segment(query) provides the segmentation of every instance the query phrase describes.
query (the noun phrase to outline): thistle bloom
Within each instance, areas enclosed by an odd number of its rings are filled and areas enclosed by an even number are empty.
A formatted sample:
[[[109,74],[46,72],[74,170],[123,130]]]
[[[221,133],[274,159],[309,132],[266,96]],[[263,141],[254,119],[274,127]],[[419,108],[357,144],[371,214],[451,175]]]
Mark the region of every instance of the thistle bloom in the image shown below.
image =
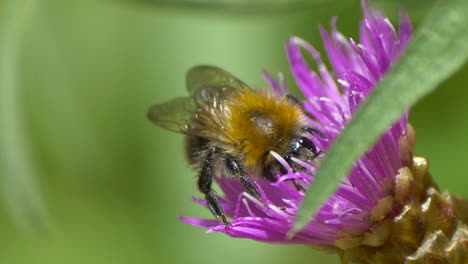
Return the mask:
[[[217,220],[180,217],[184,222],[200,227],[207,228],[209,232],[222,232],[232,237],[248,238],[268,243],[287,244],[310,244],[323,247],[332,247],[339,238],[340,232],[360,233],[368,231],[372,227],[371,212],[386,195],[384,189],[385,183],[394,180],[399,170],[407,164],[400,154],[400,139],[407,136],[407,115],[405,115],[384,134],[371,150],[357,162],[347,179],[343,181],[336,193],[330,197],[307,227],[290,239],[285,238],[291,228],[304,193],[300,192],[289,181],[294,179],[306,188],[309,184],[313,184],[314,176],[303,173],[293,172],[285,161],[275,153],[271,153],[290,172],[280,176],[275,184],[257,177],[255,183],[262,197],[263,204],[246,194],[238,180],[222,176],[215,179],[224,194],[219,199],[227,215],[232,218],[231,225],[227,227]],[[392,66],[411,40],[412,34],[412,26],[407,15],[402,12],[397,32],[385,16],[363,3],[364,18],[360,23],[359,45],[355,40],[346,38],[336,29],[336,19],[331,20],[332,28],[330,34],[321,26],[320,30],[334,73],[329,71],[312,45],[295,36],[285,45],[293,76],[306,98],[303,106],[317,119],[311,124],[319,128],[328,138],[313,137],[312,139],[319,148],[326,151],[349,121],[358,107],[369,95],[388,69]],[[276,93],[286,93],[286,88],[282,80],[278,83],[269,75],[265,73],[265,78]],[[301,48],[310,54],[317,64],[318,72],[312,71],[301,53]],[[313,173],[318,165],[295,160]],[[197,203],[206,206],[205,201],[194,198]]]
[[[270,152],[287,171],[285,175],[278,175],[277,181],[273,183],[255,175],[255,184],[262,199],[258,201],[246,193],[238,180],[224,176],[222,172],[214,178],[223,192],[218,198],[226,213],[233,220],[228,227],[218,220],[181,217],[184,222],[208,229],[208,232],[222,232],[232,237],[247,238],[268,243],[283,244],[305,244],[318,248],[331,250],[340,254],[343,263],[355,262],[373,264],[398,263],[468,263],[468,201],[447,193],[441,194],[429,174],[427,162],[424,158],[413,156],[415,135],[408,123],[408,112],[384,133],[371,149],[357,161],[348,176],[304,229],[290,238],[286,237],[292,227],[304,193],[298,190],[297,183],[304,189],[314,182],[314,174],[320,162],[320,157],[311,163],[292,158],[292,160],[307,169],[310,174],[293,171],[285,160],[277,153]],[[318,148],[326,152],[337,136],[347,124],[360,104],[365,100],[405,49],[412,38],[412,25],[406,13],[401,13],[397,32],[385,16],[370,7],[362,0],[364,17],[359,26],[359,45],[355,40],[344,37],[336,28],[336,18],[331,21],[332,29],[330,33],[320,26],[320,31],[333,71],[328,70],[315,48],[300,38],[294,37],[285,45],[292,73],[297,84],[305,96],[304,107],[315,118],[309,121],[311,126],[319,128],[327,137],[312,136],[311,139]],[[264,77],[275,93],[283,94],[287,93],[282,74],[279,82],[265,72]],[[310,54],[317,65],[317,72],[312,71],[302,55],[302,49]],[[207,207],[206,201],[194,198],[195,202]]]

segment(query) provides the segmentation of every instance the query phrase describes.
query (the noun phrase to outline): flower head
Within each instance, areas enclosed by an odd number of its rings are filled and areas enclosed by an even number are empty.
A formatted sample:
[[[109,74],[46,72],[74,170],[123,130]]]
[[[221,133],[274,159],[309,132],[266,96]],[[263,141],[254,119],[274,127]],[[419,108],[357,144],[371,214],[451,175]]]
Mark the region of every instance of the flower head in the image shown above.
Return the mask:
[[[180,217],[184,222],[197,226],[207,228],[209,232],[222,232],[232,237],[248,238],[269,243],[290,244],[311,244],[319,246],[331,247],[339,237],[340,232],[357,233],[369,231],[371,224],[371,211],[386,197],[385,188],[386,183],[394,181],[399,169],[405,166],[406,159],[401,156],[400,139],[407,135],[407,114],[391,126],[372,148],[355,165],[348,177],[343,181],[338,189],[321,208],[305,229],[289,240],[285,237],[292,227],[297,211],[304,194],[290,183],[293,179],[304,188],[313,183],[315,171],[319,163],[307,163],[297,159],[293,161],[306,168],[312,175],[293,171],[280,155],[271,153],[286,169],[287,173],[279,176],[277,181],[273,183],[259,177],[255,178],[255,183],[263,202],[258,201],[246,193],[239,181],[222,175],[215,178],[223,193],[218,197],[227,215],[233,219],[229,226],[224,226],[220,221],[187,217]],[[317,127],[326,135],[326,139],[318,136],[310,138],[319,148],[326,151],[349,121],[358,107],[369,95],[379,81],[402,53],[412,37],[412,27],[407,15],[402,13],[397,32],[385,16],[362,1],[364,17],[359,26],[359,45],[355,40],[346,38],[336,29],[336,19],[332,19],[332,29],[330,33],[320,27],[326,51],[334,71],[330,73],[315,48],[300,38],[294,37],[285,45],[292,73],[297,84],[305,96],[304,107],[316,120],[309,120],[312,126]],[[265,78],[275,92],[282,94],[287,91],[281,74],[279,83],[265,72]],[[301,48],[309,53],[317,64],[317,72],[312,71],[301,53]],[[206,206],[205,201],[194,198],[197,203]]]

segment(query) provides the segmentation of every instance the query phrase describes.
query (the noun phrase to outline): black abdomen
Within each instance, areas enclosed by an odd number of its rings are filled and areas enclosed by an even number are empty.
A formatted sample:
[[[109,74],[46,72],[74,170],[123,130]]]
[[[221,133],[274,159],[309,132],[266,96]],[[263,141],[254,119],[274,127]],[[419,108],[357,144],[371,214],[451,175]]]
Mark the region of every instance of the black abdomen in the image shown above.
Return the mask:
[[[189,161],[191,165],[195,165],[199,163],[200,159],[200,157],[207,147],[208,141],[204,138],[197,136],[189,135],[185,137],[185,152],[187,160]]]

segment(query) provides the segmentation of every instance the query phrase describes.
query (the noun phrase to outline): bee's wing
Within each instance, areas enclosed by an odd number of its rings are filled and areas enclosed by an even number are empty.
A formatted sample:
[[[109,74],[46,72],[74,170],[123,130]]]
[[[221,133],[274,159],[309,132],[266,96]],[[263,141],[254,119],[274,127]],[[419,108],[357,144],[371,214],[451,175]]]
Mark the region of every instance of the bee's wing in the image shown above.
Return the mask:
[[[186,87],[191,96],[199,106],[209,103],[213,103],[214,101],[219,95],[231,90],[237,89],[243,87],[248,87],[246,84],[230,73],[216,66],[204,65],[192,67],[187,73],[186,78]]]
[[[148,111],[148,117],[153,123],[162,128],[178,133],[187,134],[190,129],[190,120],[194,115],[197,109],[196,105],[192,98],[184,97],[179,97],[166,102],[167,103],[158,104],[151,106]]]

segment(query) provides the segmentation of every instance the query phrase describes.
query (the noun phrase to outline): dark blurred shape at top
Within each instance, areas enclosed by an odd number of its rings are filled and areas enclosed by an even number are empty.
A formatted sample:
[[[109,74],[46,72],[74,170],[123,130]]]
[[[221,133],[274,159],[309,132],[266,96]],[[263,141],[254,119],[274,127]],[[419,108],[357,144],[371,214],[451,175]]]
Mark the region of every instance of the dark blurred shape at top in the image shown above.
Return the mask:
[[[335,9],[347,8],[351,1],[358,5],[361,0],[113,0],[130,4],[135,4],[148,7],[163,8],[174,8],[182,10],[191,10],[233,13],[257,14],[268,13],[279,13],[316,10],[325,7]],[[439,4],[443,4],[443,1],[439,0],[365,0],[371,5],[383,10],[387,13],[391,14],[400,9],[404,9],[410,14],[413,21],[417,25],[420,17],[424,16],[430,8]],[[350,12],[354,12],[353,8]]]
[[[280,11],[292,11],[309,9],[328,4],[338,4],[343,0],[332,0],[334,1],[326,0],[121,0],[121,1],[153,5],[156,7],[175,7],[187,9],[198,9],[230,12],[251,13],[275,12]]]

